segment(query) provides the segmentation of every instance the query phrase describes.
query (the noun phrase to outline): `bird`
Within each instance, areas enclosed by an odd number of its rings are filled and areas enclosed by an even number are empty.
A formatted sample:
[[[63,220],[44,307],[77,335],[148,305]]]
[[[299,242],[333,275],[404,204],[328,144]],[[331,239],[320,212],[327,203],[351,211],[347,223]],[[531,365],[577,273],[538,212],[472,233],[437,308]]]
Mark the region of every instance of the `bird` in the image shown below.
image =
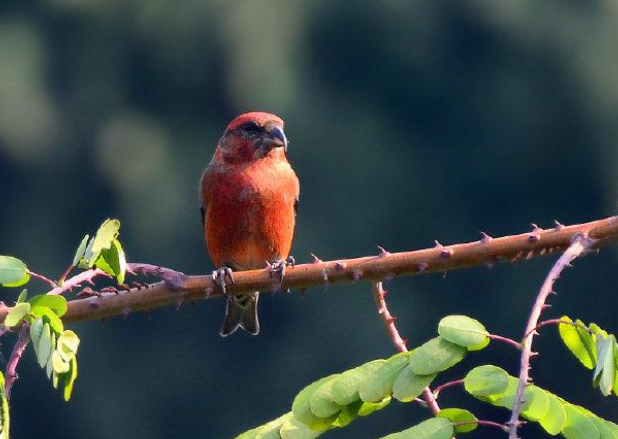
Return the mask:
[[[218,143],[212,158],[203,173],[200,182],[200,190],[202,221],[207,249],[214,264],[213,281],[220,286],[226,298],[226,311],[220,334],[224,337],[235,332],[239,328],[253,335],[259,334],[258,304],[259,292],[237,295],[226,294],[226,277],[233,281],[233,272],[261,268],[267,264],[272,274],[277,272],[282,280],[286,266],[293,263],[290,253],[294,232],[300,192],[299,179],[287,159],[288,140],[284,132],[284,122],[279,116],[265,112],[248,112],[237,117],[228,125]]]

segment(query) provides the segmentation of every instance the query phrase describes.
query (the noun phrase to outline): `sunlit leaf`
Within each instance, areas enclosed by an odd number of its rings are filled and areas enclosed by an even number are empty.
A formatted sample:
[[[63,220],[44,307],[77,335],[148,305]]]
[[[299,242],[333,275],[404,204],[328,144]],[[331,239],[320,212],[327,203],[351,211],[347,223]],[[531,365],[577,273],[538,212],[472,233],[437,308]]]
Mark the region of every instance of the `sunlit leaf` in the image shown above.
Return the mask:
[[[401,371],[407,366],[409,358],[409,353],[400,353],[390,358],[378,369],[366,377],[359,387],[359,395],[362,400],[366,402],[378,402],[391,395],[394,382]]]
[[[566,439],[600,439],[600,433],[598,429],[592,421],[576,407],[568,403],[564,405],[567,416],[566,423],[562,433]]]
[[[408,402],[419,396],[427,386],[428,387],[436,376],[436,374],[426,375],[418,375],[414,373],[409,363],[399,374],[395,380],[392,387],[393,397],[403,402]]]
[[[454,433],[454,429],[450,421],[444,418],[434,418],[423,422],[409,429],[383,437],[382,439],[450,439]]]
[[[49,308],[45,306],[33,306],[30,312],[35,318],[43,318],[44,323],[48,323],[56,334],[61,334],[64,329],[63,324],[60,318]]]
[[[51,379],[53,371],[53,355],[55,351],[56,337],[52,330],[51,337],[51,350],[50,355],[48,361],[46,365],[46,373],[48,378]]]
[[[53,370],[56,374],[62,374],[68,372],[70,368],[70,364],[64,360],[57,350],[52,353],[51,361]]]
[[[294,416],[290,416],[283,424],[280,429],[280,435],[282,439],[314,439],[321,435],[321,432],[319,432],[312,430],[304,424],[297,420]]]
[[[471,347],[478,346],[486,340],[489,334],[483,325],[478,321],[469,317],[461,315],[452,315],[443,318],[440,322],[438,327],[438,331],[441,336],[452,343],[465,347]]]
[[[117,238],[120,226],[120,222],[115,219],[107,219],[99,228],[94,238],[93,244],[91,249],[91,253],[88,258],[89,262],[94,262],[103,249],[108,249],[112,246],[112,242]]]
[[[567,419],[566,411],[562,403],[553,395],[548,393],[549,402],[547,411],[543,417],[539,421],[540,424],[546,432],[552,435],[556,435],[562,431],[566,424],[566,417]]]
[[[71,397],[75,380],[76,380],[78,373],[76,357],[72,357],[70,364],[70,371],[64,375],[64,385],[63,396],[65,401],[69,401]]]
[[[522,411],[522,416],[529,420],[538,421],[546,415],[549,409],[550,399],[548,393],[542,389],[532,385],[526,388],[525,397],[527,401],[527,405],[526,409]]]
[[[39,364],[42,368],[46,366],[50,357],[51,357],[54,347],[52,343],[52,332],[50,328],[49,324],[44,324],[39,343],[39,347],[35,351],[37,355],[37,359]]]
[[[594,346],[594,342],[592,335],[583,330],[579,331],[576,327],[572,325],[572,321],[568,316],[564,316],[560,319],[568,323],[559,324],[559,332],[562,339],[566,346],[585,367],[589,369],[593,369],[596,363],[596,357],[591,350]]]
[[[16,303],[21,303],[26,301],[27,295],[27,289],[23,289],[19,296],[18,297],[16,301]]]
[[[332,391],[333,401],[342,406],[346,406],[360,399],[358,390],[360,384],[364,381],[366,377],[379,368],[386,362],[386,360],[378,359],[342,373],[333,380]]]
[[[462,425],[454,425],[455,433],[466,433],[475,430],[478,426],[476,416],[467,410],[462,409],[458,408],[445,408],[438,413],[437,417],[449,419],[453,424],[464,424]]]
[[[413,371],[419,375],[428,375],[443,371],[451,367],[461,361],[464,357],[467,351],[464,347],[454,344],[439,336],[427,342],[413,351],[410,357],[410,365]]]
[[[310,404],[312,413],[321,418],[325,418],[336,414],[343,409],[341,406],[333,401],[332,387],[334,380],[329,380],[317,389],[310,398]]]
[[[464,380],[464,386],[467,392],[475,396],[487,396],[500,394],[506,391],[509,383],[509,376],[506,371],[496,366],[490,365],[484,365],[472,369],[466,376]]]
[[[607,396],[611,394],[616,376],[615,352],[616,340],[613,334],[604,339],[601,336],[597,336],[597,345],[598,359],[593,379],[598,385],[603,395]]]
[[[35,353],[38,359],[39,355],[39,346],[41,338],[43,331],[44,324],[42,318],[37,318],[32,321],[30,325],[30,336]]]
[[[57,338],[57,344],[56,349],[59,354],[65,362],[70,362],[75,356],[77,352],[80,343],[80,339],[74,331],[70,330],[66,330]]]
[[[11,287],[15,287],[23,285],[29,281],[30,277],[27,266],[19,259],[9,256],[0,256],[0,286]]]
[[[61,317],[66,313],[67,309],[67,301],[63,296],[59,295],[52,295],[45,294],[41,295],[34,296],[27,301],[33,308],[37,306],[43,306],[49,308],[53,312],[59,317]]]
[[[29,303],[25,302],[16,304],[14,307],[12,307],[6,316],[4,322],[4,326],[10,328],[14,327],[20,324],[23,320],[25,316],[29,313],[31,308]]]
[[[0,439],[9,439],[10,429],[10,419],[9,406],[5,391],[5,380],[4,375],[0,371]]]
[[[86,252],[86,248],[87,248],[90,236],[90,235],[86,234],[82,240],[75,253],[72,265],[75,266],[75,267],[79,265]]]
[[[324,431],[328,429],[337,417],[336,415],[325,418],[321,418],[312,413],[310,401],[315,391],[328,381],[333,379],[338,375],[331,375],[315,382],[304,388],[295,398],[292,407],[292,412],[295,418],[312,429],[318,431]]]

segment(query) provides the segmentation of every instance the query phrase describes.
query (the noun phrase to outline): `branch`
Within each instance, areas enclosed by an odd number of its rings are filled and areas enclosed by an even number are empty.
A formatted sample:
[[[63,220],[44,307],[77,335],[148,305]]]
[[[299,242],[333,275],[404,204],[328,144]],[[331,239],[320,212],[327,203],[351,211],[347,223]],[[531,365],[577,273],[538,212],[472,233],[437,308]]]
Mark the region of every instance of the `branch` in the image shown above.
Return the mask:
[[[282,285],[272,278],[269,270],[263,269],[235,273],[236,283],[227,286],[228,294],[240,294],[249,292],[285,289],[301,289],[339,283],[350,283],[358,281],[369,281],[374,282],[395,277],[424,273],[441,272],[481,265],[491,266],[499,262],[515,262],[566,250],[575,236],[579,234],[586,234],[595,241],[591,247],[598,248],[618,241],[618,216],[569,227],[558,225],[551,229],[534,231],[517,235],[495,238],[484,235],[477,241],[449,246],[441,246],[415,251],[396,253],[381,251],[377,255],[352,259],[322,262],[317,260],[313,263],[298,265],[287,269]],[[126,315],[128,312],[150,310],[163,306],[176,305],[180,302],[202,300],[219,296],[221,291],[213,284],[211,275],[189,276],[167,269],[176,274],[172,282],[162,282],[151,284],[146,288],[134,288],[129,291],[70,301],[68,312],[62,319],[66,322],[72,322]],[[0,304],[0,321],[3,321],[10,308]],[[68,280],[62,288],[66,290],[67,284],[74,277]]]
[[[385,292],[381,281],[378,282],[374,283],[374,295],[379,314],[383,319],[389,333],[391,340],[397,349],[401,352],[408,352],[405,339],[404,341],[400,335],[395,323],[396,318],[391,315],[387,307],[385,299],[386,291]],[[425,402],[435,416],[440,412],[440,408],[430,387],[426,387],[423,391],[423,397]]]
[[[509,439],[518,439],[517,430],[520,423],[519,418],[522,406],[525,389],[529,382],[530,359],[533,355],[532,350],[532,342],[535,335],[541,313],[545,307],[545,303],[549,295],[553,293],[553,287],[555,282],[565,268],[570,266],[571,262],[584,253],[591,247],[592,241],[584,235],[580,235],[575,237],[572,244],[551,269],[540,290],[530,315],[525,332],[525,337],[522,343],[522,351],[520,365],[519,381],[512,412],[510,420],[507,424],[509,427]]]
[[[18,377],[16,370],[19,362],[27,345],[30,341],[29,328],[28,324],[22,324],[19,333],[18,339],[14,347],[7,365],[5,373],[5,393],[7,400],[10,400],[11,390],[14,383]]]

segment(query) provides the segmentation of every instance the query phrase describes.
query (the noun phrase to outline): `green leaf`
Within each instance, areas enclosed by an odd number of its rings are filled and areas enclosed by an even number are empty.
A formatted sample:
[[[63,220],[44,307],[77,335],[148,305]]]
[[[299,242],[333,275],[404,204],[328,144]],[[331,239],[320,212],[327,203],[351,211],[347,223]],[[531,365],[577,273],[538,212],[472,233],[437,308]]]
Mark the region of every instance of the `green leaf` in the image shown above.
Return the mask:
[[[598,429],[592,421],[574,405],[566,403],[564,406],[567,416],[566,424],[562,432],[565,438],[570,439],[600,439],[600,433]]]
[[[343,407],[333,401],[332,388],[334,380],[329,380],[317,389],[310,398],[310,406],[313,414],[321,418],[326,418],[340,412]]]
[[[599,418],[592,413],[586,415],[590,421],[592,421],[599,431],[600,435],[600,439],[616,439],[615,432],[607,422]]]
[[[362,400],[366,402],[378,402],[391,395],[393,390],[393,385],[397,377],[400,373],[407,365],[410,357],[409,353],[400,353],[390,358],[378,369],[365,378],[359,387],[359,395]]]
[[[549,409],[549,396],[546,391],[533,385],[531,385],[526,388],[525,396],[527,404],[527,408],[522,411],[522,416],[529,420],[538,421],[546,415]]]
[[[297,420],[294,416],[290,416],[283,424],[280,429],[280,435],[282,439],[314,439],[321,435],[321,432],[319,432],[312,430],[304,424]]]
[[[334,415],[326,418],[321,418],[315,415],[311,410],[310,400],[314,392],[327,382],[338,376],[339,375],[331,375],[315,382],[304,388],[295,398],[292,407],[292,412],[295,418],[306,425],[310,428],[316,431],[324,431],[330,428],[331,425],[338,416]]]
[[[37,318],[32,321],[30,325],[30,335],[32,343],[35,353],[38,359],[39,353],[38,351],[41,338],[43,332],[43,328],[44,324],[41,318]]]
[[[64,375],[64,383],[63,396],[65,401],[69,401],[71,397],[74,384],[78,374],[77,371],[77,363],[75,355],[71,360],[70,365],[70,371]]]
[[[51,348],[50,355],[48,361],[46,365],[46,373],[48,377],[48,379],[51,379],[53,371],[53,353],[55,352],[56,336],[52,331],[51,336]]]
[[[488,396],[500,394],[506,391],[509,383],[509,376],[506,371],[496,366],[490,365],[484,365],[472,369],[466,376],[464,380],[464,386],[466,391],[474,396]]]
[[[504,407],[512,411],[517,390],[519,379],[514,377],[509,376],[507,388],[503,393],[496,395],[491,395],[489,398],[493,404]],[[528,410],[532,402],[532,391],[531,386],[527,386],[524,393],[524,402],[522,405],[522,411]]]
[[[364,364],[360,366],[342,373],[333,380],[332,389],[332,396],[334,402],[342,406],[346,406],[360,399],[358,390],[361,383],[372,373],[382,366],[387,360],[379,359]]]
[[[89,234],[86,234],[82,240],[75,253],[72,265],[76,267],[79,265],[86,252],[86,250],[90,236]]]
[[[67,303],[66,299],[62,296],[58,295],[52,295],[44,294],[35,296],[28,300],[28,302],[32,307],[39,306],[43,306],[49,308],[53,312],[59,317],[61,317],[66,313],[67,309]]]
[[[584,366],[589,369],[592,369],[596,363],[596,358],[594,345],[594,341],[591,334],[584,330],[571,325],[572,321],[568,316],[564,316],[560,319],[569,323],[559,324],[559,333],[563,341],[567,347]]]
[[[434,418],[423,422],[409,429],[383,437],[382,439],[450,439],[454,433],[454,429],[450,421],[444,418]]]
[[[93,254],[92,249],[94,242],[94,238],[95,237],[91,238],[86,247],[83,259],[79,262],[78,267],[83,269],[87,269],[92,267],[98,258],[100,254]]]
[[[102,250],[101,257],[97,260],[95,265],[99,268],[112,276],[116,277],[119,283],[123,283],[125,278],[126,270],[126,259],[121,245],[118,240],[114,239],[110,248]]]
[[[410,365],[413,371],[419,375],[428,375],[443,371],[451,367],[459,362],[464,358],[466,351],[464,347],[454,344],[439,336],[427,342],[412,352],[410,358]]]
[[[0,286],[11,287],[17,287],[25,284],[29,281],[30,277],[27,266],[19,259],[9,256],[0,256]]]
[[[468,352],[479,351],[487,347],[490,343],[491,339],[488,337],[486,337],[480,344],[468,347]]]
[[[70,369],[70,364],[64,360],[57,350],[52,353],[51,361],[53,370],[56,374],[62,374],[68,372]]]
[[[51,309],[45,306],[33,306],[30,312],[35,318],[43,318],[44,323],[48,323],[56,334],[61,334],[64,330],[62,321],[60,319]]]
[[[49,324],[44,324],[39,343],[38,349],[34,349],[37,355],[37,359],[39,364],[41,368],[45,367],[54,350],[54,346],[52,344],[52,333]]]
[[[615,352],[616,340],[613,334],[604,339],[600,336],[597,337],[597,343],[598,361],[595,370],[593,379],[598,385],[603,395],[607,396],[611,394],[616,376]]]
[[[483,325],[478,321],[469,317],[461,315],[452,315],[443,318],[440,322],[438,328],[439,334],[445,339],[457,345],[465,347],[472,347],[481,345],[488,337],[489,334]]]
[[[25,302],[27,297],[27,289],[23,289],[19,296],[18,297],[15,304]]]
[[[88,266],[91,267],[96,263],[102,251],[111,248],[113,242],[118,236],[120,225],[120,221],[113,219],[107,219],[100,227],[92,241],[92,245],[87,247],[85,254],[85,261]]]
[[[69,362],[75,357],[80,343],[80,339],[74,331],[70,330],[66,330],[58,337],[56,349],[59,354],[65,362]]]
[[[411,401],[422,393],[425,388],[430,385],[433,380],[436,376],[436,374],[426,375],[418,375],[414,373],[410,365],[408,364],[395,379],[392,389],[393,397],[403,402],[407,402]]]
[[[384,408],[390,403],[391,399],[390,397],[386,397],[381,401],[373,403],[371,402],[363,402],[360,406],[358,412],[358,416],[367,416],[375,412]]]
[[[455,433],[466,433],[475,430],[478,426],[478,420],[475,415],[468,411],[463,409],[457,408],[447,408],[442,410],[438,413],[437,417],[441,418],[445,418],[449,420],[454,424],[465,423],[464,425],[454,425],[455,429]]]
[[[12,307],[6,316],[4,322],[4,326],[10,328],[14,327],[20,324],[23,320],[25,316],[29,313],[31,308],[29,303],[19,303]]]
[[[556,435],[562,431],[565,427],[567,418],[566,411],[563,405],[556,396],[548,393],[549,400],[548,409],[544,416],[538,421],[544,430],[551,435]]]
[[[255,436],[255,439],[280,439],[279,431],[284,423],[293,415],[290,413],[286,413],[286,414],[262,426]]]

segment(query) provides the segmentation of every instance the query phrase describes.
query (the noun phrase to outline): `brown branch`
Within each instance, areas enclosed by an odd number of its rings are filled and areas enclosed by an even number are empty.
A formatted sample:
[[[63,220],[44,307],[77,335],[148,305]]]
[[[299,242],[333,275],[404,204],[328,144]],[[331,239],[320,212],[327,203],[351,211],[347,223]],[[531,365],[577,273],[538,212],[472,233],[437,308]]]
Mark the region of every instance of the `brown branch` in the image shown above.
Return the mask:
[[[384,322],[391,340],[399,352],[408,352],[405,340],[400,335],[395,323],[395,318],[390,313],[386,304],[385,298],[386,292],[383,288],[382,280],[374,283],[374,295],[378,311]],[[430,387],[426,387],[423,391],[423,397],[425,402],[435,416],[440,412],[440,408]]]
[[[18,379],[17,368],[19,362],[27,345],[30,341],[29,326],[23,323],[19,331],[18,339],[15,344],[7,365],[5,373],[5,393],[7,400],[10,400],[11,392],[14,382]]]
[[[288,268],[282,285],[278,285],[267,269],[247,271],[235,274],[236,283],[227,287],[228,293],[237,294],[255,291],[266,291],[280,288],[303,289],[327,284],[348,283],[364,280],[373,282],[398,276],[415,275],[422,273],[441,272],[481,265],[492,265],[499,262],[513,262],[564,251],[568,248],[574,236],[587,233],[594,241],[593,247],[597,248],[618,241],[618,216],[567,227],[561,225],[545,230],[534,230],[528,233],[492,239],[485,235],[477,241],[449,246],[441,246],[415,251],[396,253],[381,251],[378,255],[344,260],[308,263]],[[218,296],[219,292],[210,275],[188,276],[176,272],[178,282],[161,282],[119,293],[70,301],[68,313],[62,319],[67,322],[81,321],[123,315],[132,311],[151,310],[159,307],[177,304],[182,301],[193,301]],[[0,305],[0,321],[3,321],[10,307]],[[169,285],[178,286],[178,290],[171,289]]]
[[[535,335],[541,313],[545,307],[545,303],[550,294],[552,294],[554,284],[564,269],[570,266],[571,262],[588,250],[592,244],[592,240],[583,235],[575,237],[572,244],[562,256],[558,260],[550,271],[539,292],[529,317],[522,346],[520,365],[519,381],[510,419],[507,424],[509,427],[509,439],[518,439],[517,431],[520,424],[519,417],[521,411],[525,389],[529,382],[530,360],[532,356],[532,342]]]

